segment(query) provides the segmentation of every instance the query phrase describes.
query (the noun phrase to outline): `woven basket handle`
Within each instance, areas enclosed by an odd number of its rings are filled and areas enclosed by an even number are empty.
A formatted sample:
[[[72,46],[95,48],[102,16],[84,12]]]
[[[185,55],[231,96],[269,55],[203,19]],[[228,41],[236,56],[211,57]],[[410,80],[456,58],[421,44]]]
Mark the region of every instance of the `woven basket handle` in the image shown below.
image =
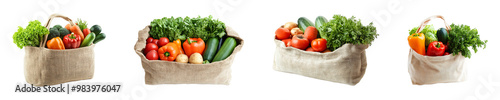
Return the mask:
[[[438,15],[433,16],[429,17],[423,21],[416,32],[416,33],[420,33],[423,29],[430,21],[431,19],[438,18],[442,19],[445,25],[445,27],[448,33],[449,33],[449,32],[451,29],[452,28],[448,25],[443,17],[444,16]]]
[[[58,14],[52,14],[49,18],[46,24],[45,25],[46,28],[49,29],[50,29],[50,23],[51,23],[53,18],[61,18],[69,22],[71,26],[75,25],[75,23],[69,18],[65,16]],[[44,40],[43,38],[42,41],[40,43],[40,47],[43,48],[45,47],[48,36],[48,34],[44,36]]]

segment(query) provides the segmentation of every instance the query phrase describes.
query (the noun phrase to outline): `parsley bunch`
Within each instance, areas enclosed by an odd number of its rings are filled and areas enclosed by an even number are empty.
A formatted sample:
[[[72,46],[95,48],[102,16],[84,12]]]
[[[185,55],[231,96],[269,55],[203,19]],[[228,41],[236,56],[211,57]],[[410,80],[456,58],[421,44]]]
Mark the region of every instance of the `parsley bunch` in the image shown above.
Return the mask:
[[[185,40],[189,37],[190,38],[202,38],[203,40],[207,40],[208,38],[215,37],[222,37],[226,34],[225,31],[225,25],[222,21],[212,19],[212,16],[210,16],[202,18],[199,15],[197,18],[193,18],[187,17],[184,18],[180,17],[175,18],[173,17],[167,18],[169,17],[165,17],[161,19],[154,19],[151,23],[151,29],[149,33],[152,38],[157,39],[162,37],[166,37],[170,40],[175,40],[179,39],[181,40]]]
[[[326,36],[324,37],[327,41],[327,48],[332,51],[336,50],[338,48],[347,43],[358,44],[371,44],[371,43],[378,35],[376,32],[376,27],[373,26],[373,23],[368,24],[370,25],[364,26],[362,25],[360,20],[356,20],[354,16],[350,18],[346,18],[345,16],[339,15],[334,15],[332,20],[322,25],[319,31],[320,31],[321,36]]]
[[[449,33],[449,37],[448,39],[449,45],[448,43],[448,48],[453,55],[456,55],[460,53],[465,57],[469,58],[471,57],[471,53],[469,49],[471,46],[475,53],[477,52],[477,48],[480,47],[486,48],[486,46],[487,40],[483,41],[481,40],[479,35],[477,29],[471,29],[470,26],[466,25],[458,25],[452,24],[450,25],[451,29]]]

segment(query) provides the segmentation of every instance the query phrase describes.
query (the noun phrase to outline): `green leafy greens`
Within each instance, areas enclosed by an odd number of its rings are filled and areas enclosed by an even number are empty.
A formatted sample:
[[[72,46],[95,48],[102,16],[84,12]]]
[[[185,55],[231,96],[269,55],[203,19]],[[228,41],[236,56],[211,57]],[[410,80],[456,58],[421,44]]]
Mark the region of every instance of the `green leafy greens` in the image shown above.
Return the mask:
[[[471,53],[468,47],[472,47],[472,48],[476,54],[477,50],[477,48],[480,47],[486,48],[486,46],[487,40],[483,41],[481,40],[479,35],[477,29],[471,29],[470,26],[466,25],[458,25],[452,24],[450,25],[451,29],[449,35],[448,41],[449,43],[448,47],[450,51],[453,55],[456,55],[460,53],[465,57],[469,58],[471,57]]]
[[[45,35],[49,34],[49,30],[45,27],[41,25],[41,23],[37,20],[33,20],[35,21],[30,21],[28,26],[24,29],[20,26],[17,27],[19,27],[17,32],[14,33],[13,38],[13,42],[21,49],[25,46],[31,46],[38,47],[41,41]]]
[[[211,14],[210,16],[202,18],[199,16],[196,18],[184,17],[186,18],[179,17],[175,18],[173,17],[167,18],[169,17],[165,17],[161,19],[154,19],[151,23],[151,29],[149,33],[152,38],[157,39],[162,37],[166,37],[170,40],[178,40],[176,39],[184,40],[189,37],[190,38],[203,38],[201,39],[206,40],[209,38],[213,37],[217,37],[221,38],[222,37],[226,34],[225,31],[225,25],[222,21],[212,19],[212,18]]]
[[[320,31],[321,36],[326,36],[321,38],[328,40],[327,44],[327,48],[333,51],[345,44],[347,43],[358,44],[371,44],[371,43],[378,35],[376,32],[376,27],[373,26],[373,23],[368,24],[370,25],[364,26],[362,25],[360,20],[356,20],[354,16],[350,18],[346,18],[345,16],[339,15],[334,15],[332,20],[322,25],[319,31]]]
[[[77,21],[75,21],[76,25],[77,23],[81,31],[83,31],[83,29],[86,29],[88,24],[87,25],[87,21],[84,21],[80,19],[77,19]]]
[[[435,30],[433,25],[427,25],[423,28],[425,29],[421,29],[423,30],[419,33],[425,33],[423,34],[430,32],[434,34],[436,34],[437,30]],[[412,33],[416,33],[416,32],[419,27],[415,27],[409,31],[409,35],[414,34]]]

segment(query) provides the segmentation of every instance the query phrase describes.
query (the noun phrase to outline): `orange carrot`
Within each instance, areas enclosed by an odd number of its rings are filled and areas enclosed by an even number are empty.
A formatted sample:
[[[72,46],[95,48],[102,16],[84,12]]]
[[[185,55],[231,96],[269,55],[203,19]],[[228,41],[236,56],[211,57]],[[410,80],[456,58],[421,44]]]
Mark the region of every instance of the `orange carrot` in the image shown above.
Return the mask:
[[[64,27],[68,30],[71,31],[71,26],[72,25],[68,24]]]
[[[82,41],[85,37],[83,33],[80,29],[78,25],[73,25],[75,26],[71,26],[71,32],[73,32],[75,34],[80,36],[80,37]]]

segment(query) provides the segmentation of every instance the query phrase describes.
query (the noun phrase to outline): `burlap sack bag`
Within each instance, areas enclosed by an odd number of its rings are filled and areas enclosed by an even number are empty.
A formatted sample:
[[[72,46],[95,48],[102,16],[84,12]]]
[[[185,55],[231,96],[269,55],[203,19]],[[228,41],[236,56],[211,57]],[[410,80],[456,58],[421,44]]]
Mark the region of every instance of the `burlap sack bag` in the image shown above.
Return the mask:
[[[233,29],[226,25],[226,32],[229,37],[233,37],[237,40],[238,44],[229,57],[224,60],[207,64],[197,64],[179,63],[174,61],[152,60],[148,60],[143,53],[143,49],[145,48],[146,44],[146,40],[149,36],[150,26],[148,26],[139,31],[138,41],[136,43],[134,49],[141,59],[141,62],[145,72],[145,83],[150,85],[161,84],[218,84],[229,85],[231,78],[231,66],[234,59],[236,53],[240,51],[244,43],[243,41]]]
[[[36,47],[28,46],[24,47],[25,49],[24,67],[25,77],[27,82],[36,86],[53,85],[73,81],[89,79],[93,78],[94,72],[94,45],[91,46],[73,49],[59,50],[54,50],[45,48],[45,43],[47,39],[47,34],[41,42],[40,47]],[[68,17],[57,14],[52,14],[49,18],[48,22],[46,23],[45,27],[49,29],[50,28],[50,24],[53,18],[60,18],[64,19],[70,23],[70,24],[75,25]]]
[[[291,47],[286,47],[284,43],[279,40],[275,40],[276,45],[276,49],[274,57],[274,64],[273,66],[274,70],[301,75],[313,78],[334,82],[342,83],[350,85],[355,85],[361,80],[364,75],[367,65],[365,49],[369,47],[368,45],[361,45],[345,44],[339,48],[332,52],[325,53],[311,52],[306,51]]]
[[[439,56],[426,56],[419,54],[410,48],[408,59],[408,70],[411,77],[412,83],[415,85],[419,85],[439,83],[458,82],[464,81],[466,76],[466,72],[464,64],[466,58],[460,54],[454,56],[450,54],[451,55]],[[437,16],[432,16],[423,21],[416,33],[419,33],[427,24],[430,20],[435,18],[439,18],[443,20],[448,33],[451,28],[446,22],[442,16],[436,15]]]

